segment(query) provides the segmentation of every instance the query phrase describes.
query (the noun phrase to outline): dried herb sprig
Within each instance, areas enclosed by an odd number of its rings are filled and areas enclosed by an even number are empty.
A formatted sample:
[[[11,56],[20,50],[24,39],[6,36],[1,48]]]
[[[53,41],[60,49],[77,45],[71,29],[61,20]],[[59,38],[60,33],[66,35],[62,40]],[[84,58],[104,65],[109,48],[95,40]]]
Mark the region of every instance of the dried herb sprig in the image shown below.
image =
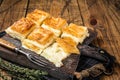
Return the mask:
[[[12,80],[42,80],[42,76],[47,75],[47,72],[42,71],[40,70],[36,70],[27,68],[21,67],[17,65],[4,60],[0,58],[0,68],[5,70],[12,78]]]

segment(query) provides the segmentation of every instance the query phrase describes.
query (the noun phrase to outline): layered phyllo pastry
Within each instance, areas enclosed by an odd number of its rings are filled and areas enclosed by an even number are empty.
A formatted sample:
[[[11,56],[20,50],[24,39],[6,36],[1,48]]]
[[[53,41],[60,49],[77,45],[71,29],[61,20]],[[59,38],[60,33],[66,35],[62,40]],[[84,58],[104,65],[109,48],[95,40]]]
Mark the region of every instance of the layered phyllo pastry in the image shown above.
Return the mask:
[[[37,28],[28,35],[27,38],[22,41],[22,45],[23,47],[31,50],[31,51],[35,51],[38,55],[39,54],[43,51],[43,49],[47,47],[54,42],[55,37],[53,33],[52,32],[41,27]]]
[[[30,19],[31,20],[37,25],[41,25],[42,23],[45,19],[50,17],[50,14],[46,12],[36,9],[32,12],[27,14],[26,18]]]
[[[56,18],[53,17],[46,19],[41,26],[42,27],[46,29],[52,31],[58,38],[61,34],[61,30],[67,26],[68,25],[66,21],[67,20],[65,20],[61,18]]]
[[[77,47],[77,43],[73,40],[70,38],[66,38],[68,37],[64,38],[57,38],[55,43],[54,43],[50,46],[45,49],[40,55],[44,57],[48,60],[54,64],[55,64],[56,67],[60,67],[64,64],[63,63],[62,61],[70,55],[73,54],[80,54],[78,48]]]
[[[26,18],[21,18],[21,19],[15,22],[15,23],[5,30],[8,34],[14,38],[16,38],[20,40],[21,40],[25,39],[28,34],[33,30],[36,28],[35,24],[30,20]]]
[[[61,37],[69,37],[73,39],[76,43],[82,43],[83,42],[85,38],[89,36],[88,29],[87,27],[83,26],[79,26],[75,24],[71,23],[70,25],[69,23],[69,26],[63,29],[63,35],[62,33]]]

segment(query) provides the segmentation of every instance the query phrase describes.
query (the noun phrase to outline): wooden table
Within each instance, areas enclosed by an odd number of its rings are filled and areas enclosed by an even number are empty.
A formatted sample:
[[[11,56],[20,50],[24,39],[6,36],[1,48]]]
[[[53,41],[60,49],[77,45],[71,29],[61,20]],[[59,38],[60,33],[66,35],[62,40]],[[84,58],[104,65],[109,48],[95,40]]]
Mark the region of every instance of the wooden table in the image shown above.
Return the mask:
[[[120,80],[120,55],[119,51],[120,45],[120,9],[119,0],[0,0],[0,29],[1,31],[4,30],[16,21],[22,17],[25,17],[27,13],[28,13],[34,10],[35,9],[40,9],[45,11],[51,14],[52,16],[57,17],[61,17],[65,19],[70,23],[71,22],[80,25],[84,25],[89,27],[93,27],[97,28],[98,34],[97,39],[93,42],[98,46],[108,51],[111,55],[115,56],[118,64],[117,63],[114,67],[115,71],[113,75],[109,76],[105,76],[100,80]],[[94,26],[97,25],[96,27]]]

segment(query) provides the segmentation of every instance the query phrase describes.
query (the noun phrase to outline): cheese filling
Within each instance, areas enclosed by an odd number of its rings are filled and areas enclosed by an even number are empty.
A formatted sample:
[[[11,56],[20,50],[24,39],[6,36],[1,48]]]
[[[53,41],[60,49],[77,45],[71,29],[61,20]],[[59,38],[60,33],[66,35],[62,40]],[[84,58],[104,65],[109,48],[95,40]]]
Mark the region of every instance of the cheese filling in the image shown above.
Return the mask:
[[[42,24],[41,27],[43,27],[45,29],[49,30],[54,33],[54,35],[58,37],[60,35],[61,31],[56,29],[54,29],[48,26],[49,25]]]
[[[83,35],[79,38],[67,33],[64,33],[60,36],[63,37],[69,37],[73,39],[76,43],[80,43],[78,42],[82,43],[83,42],[85,38],[89,36],[88,31],[87,31],[83,34],[85,35]]]
[[[70,54],[66,53],[60,46],[59,47],[57,43],[54,43],[53,45],[45,49],[40,55],[44,57],[48,60],[54,64],[55,64],[56,67],[61,67],[63,65],[62,60],[68,57]]]

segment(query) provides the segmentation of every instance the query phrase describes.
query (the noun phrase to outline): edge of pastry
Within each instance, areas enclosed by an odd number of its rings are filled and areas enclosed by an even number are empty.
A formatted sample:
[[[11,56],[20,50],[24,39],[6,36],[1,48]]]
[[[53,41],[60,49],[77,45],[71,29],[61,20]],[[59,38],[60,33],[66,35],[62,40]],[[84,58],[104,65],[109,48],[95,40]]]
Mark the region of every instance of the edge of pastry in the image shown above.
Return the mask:
[[[36,25],[30,20],[26,18],[21,18],[21,19],[17,21],[12,25],[5,30],[8,34],[14,38],[16,38],[20,40],[21,40],[25,39],[28,34],[34,29],[36,28]]]

